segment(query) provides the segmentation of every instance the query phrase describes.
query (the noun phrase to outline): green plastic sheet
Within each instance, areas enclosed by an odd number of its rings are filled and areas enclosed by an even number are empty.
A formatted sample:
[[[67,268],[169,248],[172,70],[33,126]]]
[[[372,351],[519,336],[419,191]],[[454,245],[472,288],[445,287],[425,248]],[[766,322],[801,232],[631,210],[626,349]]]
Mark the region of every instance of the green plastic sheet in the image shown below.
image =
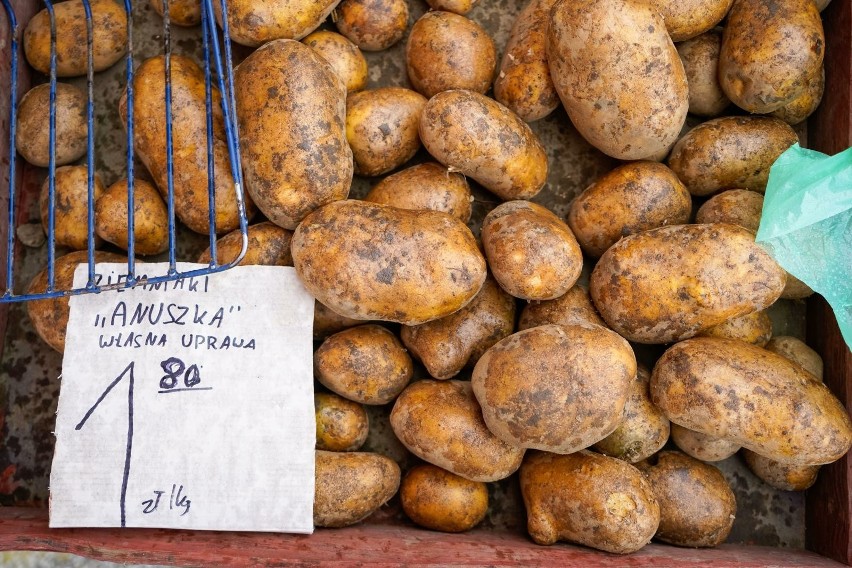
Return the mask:
[[[847,346],[852,347],[852,147],[832,157],[795,144],[781,155],[772,166],[765,195],[761,221],[756,239],[776,260],[783,268],[822,295],[832,307]]]

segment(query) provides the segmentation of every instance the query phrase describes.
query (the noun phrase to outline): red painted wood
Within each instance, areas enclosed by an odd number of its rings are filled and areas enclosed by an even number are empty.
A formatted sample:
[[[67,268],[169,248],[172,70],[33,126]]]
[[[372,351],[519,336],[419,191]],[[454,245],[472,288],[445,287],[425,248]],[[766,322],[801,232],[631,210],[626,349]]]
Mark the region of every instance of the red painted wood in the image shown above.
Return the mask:
[[[390,565],[409,564],[433,566],[462,565],[582,566],[587,568],[618,567],[685,567],[694,566],[733,567],[796,566],[833,567],[839,564],[809,552],[765,547],[725,545],[715,549],[696,550],[653,544],[630,556],[618,556],[567,545],[537,546],[522,534],[483,530],[451,535],[424,530],[415,527],[377,524],[364,524],[344,529],[321,529],[311,536],[284,535],[263,533],[235,533],[141,529],[47,529],[47,511],[39,509],[0,508],[0,549],[62,551],[109,561],[191,566],[302,565],[334,565],[368,563]]]

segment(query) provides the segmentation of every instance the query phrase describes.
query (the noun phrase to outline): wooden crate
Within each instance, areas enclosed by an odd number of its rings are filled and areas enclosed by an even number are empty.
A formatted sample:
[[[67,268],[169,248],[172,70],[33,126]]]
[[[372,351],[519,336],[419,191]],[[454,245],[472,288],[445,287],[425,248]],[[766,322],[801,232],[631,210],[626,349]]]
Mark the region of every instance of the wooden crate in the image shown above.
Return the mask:
[[[807,551],[740,545],[724,545],[715,549],[693,550],[653,543],[634,555],[623,557],[563,544],[546,547],[537,546],[522,532],[475,530],[458,536],[432,532],[409,525],[392,524],[376,515],[367,523],[344,529],[320,529],[312,536],[138,529],[47,529],[47,510],[27,508],[0,508],[0,550],[43,550],[67,552],[110,561],[195,566],[246,565],[308,565],[377,563],[381,564],[458,565],[651,566],[833,566],[837,561],[852,566],[852,462],[848,455],[836,463],[823,467],[815,486],[807,492]],[[821,107],[809,121],[808,147],[833,155],[852,144],[852,0],[835,0],[823,13],[827,43],[825,95]],[[852,412],[852,355],[841,337],[830,308],[821,297],[808,300],[807,341],[824,358],[826,383]],[[0,165],[5,165],[8,124],[5,119],[9,84],[1,84],[0,93]],[[27,0],[12,0],[24,22],[36,4]],[[24,166],[19,185],[31,195],[35,189],[30,171]],[[6,306],[0,306],[0,350],[5,329]],[[0,57],[0,77],[8,78],[8,56]],[[5,242],[5,221],[0,228],[0,242]],[[0,253],[0,266],[5,266],[5,246]],[[0,408],[0,425],[5,412]],[[25,86],[30,78],[23,76]]]

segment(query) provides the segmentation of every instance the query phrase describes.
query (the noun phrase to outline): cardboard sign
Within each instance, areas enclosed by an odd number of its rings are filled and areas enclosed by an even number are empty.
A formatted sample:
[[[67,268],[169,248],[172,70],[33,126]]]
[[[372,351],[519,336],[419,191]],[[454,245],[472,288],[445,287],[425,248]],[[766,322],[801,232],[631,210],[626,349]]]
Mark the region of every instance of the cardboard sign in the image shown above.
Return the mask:
[[[50,480],[50,527],[147,527],[311,533],[313,528],[315,418],[313,408],[312,327],[314,302],[290,267],[245,266],[198,278],[71,298],[56,427],[56,446]],[[103,282],[114,281],[127,270],[124,264],[99,264],[96,271]],[[166,264],[144,264],[138,270],[150,276],[166,273]],[[75,274],[75,287],[86,283],[86,265],[79,266]],[[181,271],[197,266],[180,265]]]

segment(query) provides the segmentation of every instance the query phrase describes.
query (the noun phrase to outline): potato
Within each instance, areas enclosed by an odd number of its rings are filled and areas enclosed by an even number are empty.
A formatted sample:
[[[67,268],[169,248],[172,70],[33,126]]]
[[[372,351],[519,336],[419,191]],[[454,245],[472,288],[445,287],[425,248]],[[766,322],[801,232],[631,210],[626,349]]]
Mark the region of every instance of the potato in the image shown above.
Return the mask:
[[[168,2],[170,23],[181,26],[194,26],[200,24],[202,19],[201,4],[201,0],[150,0],[150,4],[156,13],[162,17],[164,14],[163,2]]]
[[[338,314],[320,302],[315,301],[313,329],[313,334],[314,340],[321,340],[342,330],[352,327],[364,324],[364,321],[345,317]]]
[[[204,73],[194,61],[184,56],[171,55],[173,170],[174,205],[177,217],[193,231],[205,234],[209,233],[208,162],[206,118],[206,92]],[[167,197],[168,189],[165,107],[164,56],[158,56],[147,60],[137,69],[134,78],[134,147],[138,158],[145,164],[161,194]],[[238,227],[240,218],[221,108],[221,95],[215,87],[212,94],[213,114],[213,143],[215,186],[215,229],[217,233],[229,232]],[[119,112],[126,125],[127,115],[126,90],[119,101]],[[250,217],[254,212],[254,207],[247,195],[245,201],[246,214]]]
[[[488,509],[488,491],[485,483],[469,480],[430,464],[421,464],[411,469],[404,478],[400,490],[401,503],[406,515],[419,525],[434,530],[453,533],[469,530],[482,521]]]
[[[707,337],[713,337],[733,339],[743,341],[763,348],[772,336],[772,323],[766,311],[758,311],[732,318],[705,330],[699,335]]]
[[[679,449],[692,457],[705,462],[715,462],[724,460],[734,455],[742,447],[738,443],[690,430],[671,422],[671,439]]]
[[[421,140],[430,154],[446,166],[473,179],[504,200],[533,198],[542,189],[547,177],[547,159],[543,146],[530,127],[509,110],[490,98],[470,91],[450,91],[440,93],[428,101],[421,116],[420,131]]]
[[[568,226],[547,208],[528,201],[511,201],[498,206],[488,214],[483,222],[481,237],[487,260],[495,278],[504,290],[517,297],[529,300],[548,300],[560,297],[572,287],[582,272],[583,257],[577,241]]]
[[[339,32],[363,50],[368,51],[378,51],[386,49],[395,44],[403,38],[407,29],[409,14],[408,3],[404,0],[343,0],[339,5],[336,12],[336,25]]]
[[[741,453],[744,460],[751,471],[760,479],[771,486],[784,491],[803,491],[811,487],[815,482],[820,469],[820,465],[794,465],[781,463],[762,456],[747,449],[743,449]]]
[[[367,438],[369,431],[369,418],[363,406],[332,393],[314,393],[314,400],[316,427],[316,448],[320,450],[337,451],[356,451],[363,445]]]
[[[572,203],[567,217],[567,221],[584,252],[593,257],[599,257],[611,246],[624,236],[670,224],[674,225],[688,223],[691,215],[691,198],[689,193],[673,172],[663,164],[649,161],[640,161],[622,165],[600,178],[579,195]]]
[[[528,532],[536,543],[547,545],[563,540],[618,554],[635,552],[647,544],[656,531],[660,520],[660,507],[646,478],[634,467],[620,460],[584,451],[568,455],[558,455],[538,452],[532,453],[525,459],[520,474],[521,490],[527,512]]]
[[[804,299],[814,294],[814,291],[806,284],[789,273],[787,275],[787,283],[783,292],[780,298],[787,299]]]
[[[87,33],[86,14],[82,0],[70,0],[54,4],[56,43],[56,72],[58,77],[71,77],[87,74]],[[127,16],[123,4],[109,0],[90,0],[92,20],[93,54],[93,67],[95,72],[103,71],[111,66],[125,55],[127,47]],[[51,36],[50,16],[47,9],[43,9],[29,20],[23,35],[23,46],[27,61],[36,70],[48,76],[50,70]]]
[[[412,90],[394,87],[388,87],[352,94],[347,99],[346,124],[346,136],[353,153],[356,174],[367,176],[374,176],[386,173],[398,167],[413,157],[420,148],[421,143],[418,132],[420,117],[427,100],[421,95]]]
[[[754,235],[741,227],[725,224],[669,226],[626,237],[611,247],[601,258],[591,274],[590,293],[596,307],[609,326],[629,340],[641,343],[667,343],[691,337],[728,319],[763,309],[774,303],[784,289],[785,273],[765,250],[754,243]]]
[[[477,4],[479,0],[426,0],[432,10],[439,10],[456,13],[460,15],[464,15],[474,8]]]
[[[823,62],[825,41],[822,23],[818,9],[812,0],[789,0],[779,3],[774,0],[736,0],[729,12],[723,34],[718,73],[722,89],[737,106],[751,113],[769,113],[789,104],[807,89],[808,80],[819,72]]]
[[[606,326],[605,322],[601,319],[591,302],[587,289],[577,284],[570,289],[564,295],[552,300],[529,302],[524,308],[521,314],[518,326],[518,331],[547,324],[571,325],[569,324],[585,323]]]
[[[291,246],[294,264],[301,280],[311,294],[338,314],[357,319],[378,319],[413,325],[444,317],[464,307],[480,290],[486,278],[486,264],[469,229],[461,222],[445,213],[429,211],[413,211],[359,201],[350,200],[330,204],[309,215],[296,229]]]
[[[789,336],[776,336],[771,339],[764,348],[800,365],[804,369],[821,381],[823,380],[823,361],[820,355],[803,342],[797,338]]]
[[[424,14],[413,26],[406,45],[406,62],[408,77],[415,90],[429,98],[440,92],[455,89],[464,89],[483,94],[490,89],[496,65],[496,48],[487,31],[478,24],[464,17],[450,12],[435,11]]]
[[[668,349],[654,367],[651,382],[651,398],[671,421],[693,430],[735,442],[763,456],[786,464],[811,465],[830,463],[842,457],[852,445],[852,423],[844,407],[829,390],[798,365],[774,353],[740,341],[715,338],[693,338],[679,343]]]
[[[559,96],[551,78],[546,56],[546,31],[550,18],[550,13],[557,0],[531,0],[516,18],[501,62],[498,75],[494,83],[494,98],[528,123],[546,117],[560,105]]]
[[[728,223],[738,225],[749,230],[753,233],[757,232],[761,217],[764,198],[762,194],[753,191],[738,189],[731,189],[720,193],[707,200],[697,211],[695,221],[700,224],[709,223]]]
[[[720,86],[717,72],[722,36],[721,30],[713,29],[676,45],[677,50],[685,70],[689,89],[689,113],[703,117],[713,117],[718,116],[730,105],[730,101]]]
[[[457,218],[464,223],[468,222],[471,215],[473,198],[468,183],[463,175],[451,171],[434,161],[416,165],[388,176],[374,186],[363,200],[406,209],[426,209],[445,212]]]
[[[167,207],[156,188],[146,181],[137,178],[134,182],[134,253],[141,255],[154,255],[167,251],[169,243],[168,225],[169,221]],[[96,208],[96,231],[101,238],[125,250],[128,248],[128,197],[127,179],[122,179],[111,185],[97,201]]]
[[[54,193],[55,201],[54,216],[55,244],[75,250],[88,249],[88,170],[87,166],[64,166],[56,169],[54,180]],[[49,180],[45,179],[41,188],[39,203],[41,222],[46,234],[49,230]],[[99,174],[95,172],[93,179],[93,199],[98,200],[104,192],[104,187]],[[94,246],[102,244],[99,238],[95,235]]]
[[[791,125],[795,125],[801,123],[814,112],[821,102],[825,86],[825,72],[823,67],[816,74],[808,79],[805,90],[798,96],[785,105],[769,114],[784,121]]]
[[[660,523],[654,538],[668,543],[688,547],[713,547],[723,543],[727,538],[733,525],[737,508],[735,496],[722,473],[716,468],[679,452],[664,451],[652,458],[651,463],[639,464],[639,468],[646,476],[660,506]]]
[[[594,444],[592,448],[603,454],[621,459],[630,463],[636,463],[649,457],[661,449],[668,441],[670,430],[670,423],[660,410],[654,406],[650,399],[649,388],[650,372],[644,366],[638,365],[635,379],[631,382],[629,397],[625,405],[623,417],[619,425],[610,435]]]
[[[650,3],[657,8],[664,19],[666,28],[673,42],[680,42],[694,38],[712,29],[721,22],[733,4],[733,0],[690,0],[686,1],[670,0],[654,0]]]
[[[366,88],[368,81],[368,68],[366,60],[358,47],[342,35],[326,30],[318,30],[304,38],[303,43],[309,46],[328,62],[344,84],[348,93],[352,93]]]
[[[665,150],[678,138],[688,110],[688,88],[686,76],[676,50],[666,31],[662,16],[651,5],[635,0],[562,0],[554,6],[548,31],[547,53],[552,78],[566,111],[579,132],[591,144],[610,156],[625,160],[643,159]]]
[[[26,306],[29,317],[38,335],[51,347],[60,353],[64,352],[67,324],[70,311],[68,295],[63,297],[27,302]],[[54,290],[72,289],[74,273],[79,264],[88,262],[87,257],[87,251],[77,251],[56,258],[54,268]],[[45,268],[36,275],[28,287],[27,294],[44,293],[47,288],[47,269]],[[127,258],[116,254],[99,251],[95,251],[95,262],[127,262]]]
[[[87,127],[86,114],[87,96],[73,85],[57,83],[55,97],[55,165],[60,166],[72,163],[85,155],[87,151]],[[20,99],[17,114],[17,124],[16,149],[26,161],[35,166],[48,167],[50,155],[49,134],[49,84],[45,83],[32,88]]]
[[[415,326],[402,326],[401,338],[406,347],[416,359],[422,362],[431,376],[438,379],[448,379],[458,374],[465,366],[475,364],[484,352],[500,340],[512,333],[514,326],[516,305],[514,299],[500,288],[494,279],[489,277],[476,297],[464,308],[446,317]]]
[[[329,65],[312,49],[296,41],[278,40],[267,44],[253,53],[238,66],[235,77],[235,91],[240,129],[240,139],[246,189],[266,217],[275,224],[291,230],[310,212],[330,202],[347,198],[353,174],[352,152],[346,140],[345,117],[346,88]]]
[[[332,452],[316,450],[316,459],[314,508],[313,512],[314,524],[319,527],[344,527],[360,522],[378,509],[396,494],[400,483],[400,470],[396,462],[379,454],[364,452]]]
[[[314,354],[314,369],[317,380],[327,388],[350,400],[364,404],[378,405],[390,403],[403,391],[413,375],[413,362],[396,336],[385,328],[378,325],[368,324],[344,330],[328,337]]]
[[[547,325],[518,332],[497,343],[480,358],[473,371],[471,383],[488,428],[502,441],[516,446],[566,454],[586,448],[608,436],[618,427],[637,372],[635,356],[629,344],[615,333],[603,327],[581,323],[567,326]]]
[[[292,232],[277,226],[270,222],[264,222],[247,227],[248,245],[245,255],[238,265],[292,266],[293,262],[290,250]],[[217,241],[217,264],[227,264],[237,257],[242,247],[242,233],[239,229],[224,236]],[[199,257],[196,262],[206,264],[210,262],[210,249],[208,248]]]
[[[272,0],[261,2],[250,0],[233,0],[227,3],[231,39],[240,44],[251,47],[257,47],[277,39],[289,39],[298,40],[308,35],[321,25],[341,0]],[[221,3],[214,1],[213,6],[216,19],[220,26],[222,25]]]
[[[503,442],[488,429],[482,417],[481,409],[474,396],[469,382],[456,380],[438,381],[428,379],[413,383],[398,397],[390,416],[390,422],[396,436],[410,452],[426,461],[472,481],[488,482],[506,478],[517,470],[521,463],[525,450]]]

